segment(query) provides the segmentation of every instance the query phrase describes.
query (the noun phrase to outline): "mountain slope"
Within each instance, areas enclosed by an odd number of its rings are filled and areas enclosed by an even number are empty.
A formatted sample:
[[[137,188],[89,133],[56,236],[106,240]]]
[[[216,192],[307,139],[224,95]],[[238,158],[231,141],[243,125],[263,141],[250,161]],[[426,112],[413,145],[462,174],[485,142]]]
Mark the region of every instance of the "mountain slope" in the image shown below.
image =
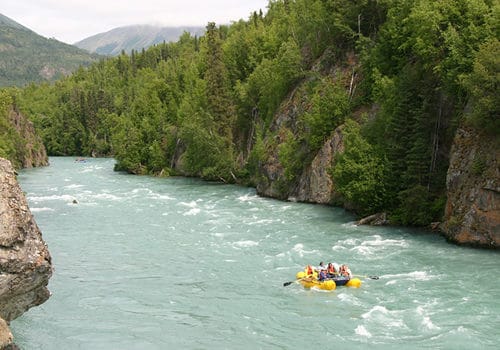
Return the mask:
[[[91,55],[87,52],[71,45],[66,44],[53,39],[48,39],[39,35],[27,28],[7,17],[0,14],[0,87],[5,86],[22,86],[31,82],[52,81],[69,74],[80,66],[85,66],[98,60],[98,55]]]
[[[133,50],[139,51],[159,43],[177,41],[180,36],[185,32],[189,32],[193,35],[200,35],[204,33],[204,27],[163,27],[148,25],[135,25],[116,28],[104,33],[98,34],[82,40],[74,44],[76,46],[82,49],[88,50],[89,52],[114,56],[118,55],[123,51],[129,53]]]

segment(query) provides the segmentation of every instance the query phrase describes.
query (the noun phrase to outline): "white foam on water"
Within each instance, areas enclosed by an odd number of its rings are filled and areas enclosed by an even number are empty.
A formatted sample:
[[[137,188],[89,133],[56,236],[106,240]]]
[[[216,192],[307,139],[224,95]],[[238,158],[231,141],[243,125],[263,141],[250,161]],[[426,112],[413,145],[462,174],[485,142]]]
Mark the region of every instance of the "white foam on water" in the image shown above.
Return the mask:
[[[270,224],[274,222],[276,222],[276,220],[270,219],[261,219],[259,220],[245,223],[248,225],[252,225],[265,224]]]
[[[189,202],[181,202],[178,204],[188,207],[193,208],[197,206],[197,202],[196,201],[193,201]]]
[[[233,245],[234,246],[245,248],[250,247],[258,246],[259,244],[260,243],[255,241],[249,240],[246,240],[242,241],[234,242]]]
[[[352,221],[354,222],[348,222],[341,225],[342,227],[349,228],[355,228],[360,227],[355,223],[357,222]]]
[[[30,196],[27,198],[31,201],[36,202],[51,201],[55,201],[60,200],[73,202],[72,201],[76,198],[70,195],[51,195],[49,196]]]
[[[74,189],[84,187],[84,185],[78,184],[73,184],[65,186],[64,187],[64,188],[69,189]]]
[[[363,325],[358,325],[355,330],[355,333],[360,336],[366,337],[367,338],[371,338],[372,336],[372,334],[368,331],[367,330]]]
[[[421,281],[425,281],[433,279],[435,277],[425,272],[427,271],[413,271],[413,272],[398,274],[388,274],[380,276],[382,278],[389,278],[404,279]]]
[[[427,312],[423,306],[418,306],[416,310],[416,311],[418,315],[422,316],[422,320],[421,323],[423,327],[429,330],[437,330],[441,328],[435,325],[434,324],[430,318],[430,317]]]
[[[360,244],[361,242],[361,240],[354,238],[349,238],[347,239],[338,241],[337,243],[340,245],[346,246],[356,246]]]
[[[361,316],[363,318],[372,322],[375,322],[379,324],[384,325],[388,327],[400,328],[404,328],[405,324],[403,320],[399,315],[400,311],[391,311],[387,310],[384,306],[376,305],[372,309]]]
[[[394,246],[398,247],[402,247],[406,248],[410,245],[404,240],[388,239],[384,239],[379,235],[375,235],[373,236],[374,240],[368,240],[361,243],[362,245],[369,246],[380,246],[385,247],[389,246],[394,247]]]
[[[338,298],[342,301],[343,304],[350,305],[354,305],[359,306],[363,304],[352,294],[350,293],[343,293],[343,292],[338,294]]]
[[[34,207],[36,208],[30,208],[30,211],[33,212],[41,212],[50,211],[54,211],[54,209],[46,207],[38,208]]]
[[[237,199],[242,202],[247,202],[252,200],[260,198],[256,195],[246,194],[244,195],[237,198]]]
[[[317,250],[313,250],[309,251],[304,250],[304,246],[302,243],[298,243],[291,249],[292,251],[297,253],[300,257],[304,257],[304,255],[318,254],[317,253],[319,252]]]
[[[122,198],[112,194],[106,193],[100,193],[92,196],[93,198],[106,200],[110,200],[115,201],[122,200]]]
[[[201,211],[201,209],[199,208],[191,208],[190,210],[184,213],[183,212],[183,216],[194,216],[200,213]]]
[[[350,249],[350,251],[352,251],[364,256],[367,256],[375,254],[375,252],[373,248],[360,245],[361,246],[357,246]]]
[[[388,310],[383,306],[375,305],[372,309],[367,312],[363,314],[362,313],[362,318],[369,319],[373,318],[373,314],[379,313],[380,314],[386,315],[388,314]]]

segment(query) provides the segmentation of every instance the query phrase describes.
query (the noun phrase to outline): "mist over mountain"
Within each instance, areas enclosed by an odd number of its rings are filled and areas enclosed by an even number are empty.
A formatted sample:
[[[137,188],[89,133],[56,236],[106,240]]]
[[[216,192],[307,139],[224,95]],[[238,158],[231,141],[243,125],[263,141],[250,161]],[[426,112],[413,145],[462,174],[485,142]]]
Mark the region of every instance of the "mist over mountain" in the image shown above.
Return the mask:
[[[54,39],[49,39],[39,35],[33,31],[5,16],[0,13],[0,87],[5,86],[22,86],[32,82],[53,81],[69,74],[81,66],[87,66],[93,62],[97,61],[99,56],[94,54],[90,54],[86,51],[71,45],[63,43]]]
[[[194,35],[201,35],[206,31],[204,27],[189,26],[179,27],[163,27],[151,25],[134,25],[116,28],[104,33],[97,34],[75,43],[74,45],[89,52],[103,55],[114,56],[119,55],[122,51],[129,53],[133,50],[139,51],[147,48],[153,45],[165,42],[176,42],[184,32],[188,32]]]

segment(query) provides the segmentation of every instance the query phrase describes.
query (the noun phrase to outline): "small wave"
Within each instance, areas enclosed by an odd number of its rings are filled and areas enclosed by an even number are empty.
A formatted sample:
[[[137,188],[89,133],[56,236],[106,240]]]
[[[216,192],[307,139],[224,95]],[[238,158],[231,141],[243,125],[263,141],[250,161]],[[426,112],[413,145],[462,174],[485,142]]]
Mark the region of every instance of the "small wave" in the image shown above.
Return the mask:
[[[65,189],[74,189],[84,187],[84,185],[78,184],[72,184],[70,185],[64,186]]]
[[[369,311],[362,315],[363,318],[368,319],[372,318],[374,313],[380,313],[386,315],[388,314],[388,310],[383,306],[376,305]]]
[[[431,280],[434,276],[430,275],[425,271],[413,271],[413,272],[398,274],[390,274],[379,276],[382,278],[407,278],[405,279],[424,281]]]
[[[54,211],[54,209],[46,207],[41,207],[43,208],[30,208],[30,211],[33,212],[39,212],[50,211]]]
[[[28,199],[35,202],[50,201],[59,200],[68,201],[72,202],[75,198],[73,196],[69,195],[52,195],[50,196],[29,196]]]
[[[349,293],[340,293],[339,295],[338,293],[338,298],[344,303],[342,304],[350,305],[354,305],[358,306],[362,305],[359,301],[353,294]]]
[[[350,246],[357,245],[361,244],[361,240],[354,238],[349,238],[347,239],[336,242],[340,244],[338,245],[347,246],[345,245]]]
[[[384,246],[382,247],[389,246],[395,246],[407,248],[410,245],[404,240],[386,239],[382,239],[382,237],[378,235],[374,235],[376,236],[373,236],[374,240],[368,240],[361,243],[362,245],[367,246]]]
[[[427,315],[425,310],[422,306],[418,306],[416,312],[417,310],[417,314],[422,316],[422,326],[430,330],[437,330],[441,328],[437,326],[431,321],[431,320],[429,316]]]
[[[332,247],[332,250],[337,252],[338,251],[346,250],[347,248],[343,246],[340,245],[336,245]]]
[[[360,336],[365,336],[363,337],[371,338],[372,336],[372,334],[366,330],[366,328],[362,325],[358,325],[356,329],[355,328],[355,333]]]
[[[183,214],[183,216],[193,216],[199,214],[201,211],[201,209],[197,208],[193,208]]]
[[[358,253],[364,256],[368,256],[373,254],[375,253],[373,249],[374,248],[363,246],[362,245],[350,249],[350,250]]]
[[[152,193],[150,196],[151,198],[161,200],[173,200],[176,199],[167,195],[164,195],[156,193]]]
[[[402,328],[406,326],[403,320],[399,315],[399,311],[391,311],[387,310],[387,308],[383,306],[378,305],[375,306],[369,311],[362,315],[362,319],[363,318],[373,322],[386,325],[388,327]]]
[[[152,191],[150,189],[146,188],[136,188],[131,191],[131,192],[135,194],[139,193],[140,192],[144,192],[151,193]]]
[[[341,225],[342,227],[351,228],[355,228],[360,227],[355,223],[357,222],[352,221],[354,222],[348,222]]]
[[[178,204],[188,207],[193,208],[197,206],[197,202],[196,201],[193,201],[189,202],[181,202]]]
[[[260,243],[255,241],[249,240],[244,240],[246,241],[242,241],[234,242],[233,245],[239,247],[252,247],[260,245],[258,244]]]
[[[245,194],[245,195],[238,197],[237,199],[242,202],[247,202],[253,200],[260,197],[256,196],[258,195]]]
[[[101,193],[93,196],[91,197],[98,199],[110,200],[117,201],[122,199],[122,198],[112,194],[106,193]]]
[[[309,254],[307,255],[313,254],[317,254],[318,252],[317,250],[313,250],[309,251],[304,250],[304,245],[301,243],[297,243],[292,249],[292,251],[297,252],[300,257],[304,257],[305,254]]]
[[[260,219],[260,220],[249,222],[248,221],[247,225],[251,225],[266,224],[270,224],[274,222],[276,222],[276,220],[270,219]]]

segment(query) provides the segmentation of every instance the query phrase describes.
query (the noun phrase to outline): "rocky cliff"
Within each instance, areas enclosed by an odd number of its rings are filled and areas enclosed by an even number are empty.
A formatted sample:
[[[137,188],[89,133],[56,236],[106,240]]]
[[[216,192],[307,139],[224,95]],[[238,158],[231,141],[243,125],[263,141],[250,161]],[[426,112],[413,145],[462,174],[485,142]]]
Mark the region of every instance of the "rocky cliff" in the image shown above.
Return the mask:
[[[52,273],[51,257],[37,225],[29,209],[25,197],[18,184],[10,161],[0,158],[0,318],[8,322],[18,317],[30,308],[46,301],[50,295],[47,285]],[[0,339],[0,348],[9,344],[9,332],[5,328],[5,323],[0,321],[0,333],[4,339]]]
[[[268,146],[266,161],[261,164],[260,169],[261,176],[256,185],[257,193],[264,196],[294,201],[325,204],[331,204],[336,201],[339,196],[335,191],[332,179],[329,173],[334,164],[335,154],[344,151],[342,125],[336,128],[324,141],[323,145],[312,159],[305,163],[301,173],[291,181],[287,178],[284,167],[279,158],[279,147],[284,143],[290,141],[290,138],[300,138],[304,132],[301,117],[311,111],[310,88],[309,83],[320,76],[329,78],[350,93],[354,90],[360,79],[354,72],[359,68],[359,63],[354,54],[347,54],[347,58],[343,65],[336,65],[331,61],[330,52],[326,51],[323,57],[319,58],[312,68],[313,74],[299,83],[281,105],[270,126],[270,133],[265,141]],[[306,154],[311,151],[305,150]]]
[[[17,155],[16,160],[15,158],[16,166],[23,168],[28,168],[48,165],[48,159],[46,150],[40,137],[36,133],[33,124],[23,115],[14,109],[11,109],[8,115],[9,120],[22,141],[18,144]]]
[[[500,173],[499,166],[500,140],[492,135],[482,134],[471,128],[462,128],[457,131],[451,153],[451,157],[447,177],[447,185],[448,197],[445,212],[444,222],[442,229],[445,235],[449,240],[457,243],[492,248],[500,248]]]
[[[337,127],[331,136],[324,144],[314,159],[309,167],[307,167],[300,177],[297,187],[291,192],[290,197],[302,202],[308,202],[324,204],[330,204],[336,195],[335,193],[332,179],[329,173],[330,168],[334,166],[334,158],[336,154],[344,151],[344,145],[343,140],[342,127]]]
[[[457,130],[450,154],[450,162],[447,177],[447,201],[443,221],[439,228],[448,240],[459,244],[498,249],[500,245],[500,171],[499,166],[500,140],[495,136],[481,133],[471,128],[461,128]],[[256,185],[258,195],[287,200],[326,204],[340,204],[349,209],[349,203],[343,202],[335,191],[335,187],[330,174],[330,169],[335,166],[335,155],[344,150],[342,126],[335,129],[312,160],[306,164],[300,173],[291,182],[287,177],[285,168],[280,160],[279,151],[281,145],[296,137],[300,116],[308,110],[307,100],[304,96],[304,83],[293,91],[274,117],[270,127],[270,135],[267,139],[267,157],[260,167],[261,176]],[[380,222],[388,223],[384,213]]]

